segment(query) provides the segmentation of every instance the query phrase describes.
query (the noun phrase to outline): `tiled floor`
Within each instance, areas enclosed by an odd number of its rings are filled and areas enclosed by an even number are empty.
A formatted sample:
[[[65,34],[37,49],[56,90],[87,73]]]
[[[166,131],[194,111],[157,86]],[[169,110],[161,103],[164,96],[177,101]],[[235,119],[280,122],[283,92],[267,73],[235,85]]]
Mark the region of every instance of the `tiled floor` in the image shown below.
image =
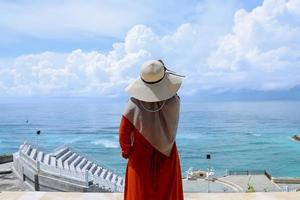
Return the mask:
[[[0,200],[95,200],[123,200],[123,193],[72,193],[66,192],[62,193],[56,192],[0,192]],[[300,200],[300,193],[293,192],[295,193],[185,193],[185,199],[192,200],[255,200]]]

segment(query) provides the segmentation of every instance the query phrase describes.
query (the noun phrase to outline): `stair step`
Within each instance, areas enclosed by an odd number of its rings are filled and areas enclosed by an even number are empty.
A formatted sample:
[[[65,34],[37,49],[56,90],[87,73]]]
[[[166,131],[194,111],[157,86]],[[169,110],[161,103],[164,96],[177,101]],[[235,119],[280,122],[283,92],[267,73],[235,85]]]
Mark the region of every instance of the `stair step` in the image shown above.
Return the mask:
[[[25,154],[29,156],[32,150],[32,148],[30,144],[25,153]]]
[[[95,165],[94,163],[89,170],[90,173],[94,174],[95,170],[96,172],[97,167],[96,163]]]
[[[20,145],[19,150],[23,150],[23,149],[26,145],[26,143],[24,143]]]
[[[87,159],[85,158],[84,157],[78,165],[77,164],[76,170],[82,171],[81,170],[86,163],[87,163]]]
[[[102,169],[99,165],[94,173],[94,175],[99,176],[101,172]]]
[[[77,165],[82,161],[83,157],[82,157],[79,155],[70,165],[70,169],[72,170],[76,170]]]
[[[62,160],[57,160],[57,167],[62,168],[64,168]]]
[[[56,158],[51,156],[50,157],[50,166],[52,166],[56,167]]]
[[[92,162],[90,161],[88,161],[84,166],[82,169],[83,172],[90,169],[92,165]]]
[[[30,154],[30,158],[33,158],[31,159],[36,160],[37,153],[37,149],[33,149]]]
[[[30,145],[28,144],[23,144],[23,145],[20,150],[21,150],[24,154]]]
[[[74,152],[68,151],[64,153],[58,160],[61,160],[63,162],[69,158],[72,154]]]
[[[104,178],[105,177],[107,173],[107,169],[104,168],[102,171],[102,173],[100,175],[101,178]]]
[[[70,163],[74,161],[78,155],[79,154],[73,153],[69,158],[64,161],[64,167],[69,169],[70,165]]]
[[[106,180],[110,181],[112,176],[112,172],[110,170],[105,178]]]
[[[62,148],[58,150],[53,154],[56,158],[57,159],[58,159],[64,154],[68,151],[69,151],[68,147],[63,147],[65,148]]]
[[[120,186],[122,186],[123,179],[124,178],[119,176],[117,180],[117,183],[116,184]]]
[[[114,174],[113,173],[111,180],[112,183],[116,183],[118,175]]]
[[[44,158],[43,162],[47,165],[49,165],[50,161],[49,163],[50,159],[50,155],[48,154],[47,153],[44,157]]]
[[[39,153],[38,151],[37,157],[37,161],[42,162],[43,162],[44,154],[44,153],[40,151]]]

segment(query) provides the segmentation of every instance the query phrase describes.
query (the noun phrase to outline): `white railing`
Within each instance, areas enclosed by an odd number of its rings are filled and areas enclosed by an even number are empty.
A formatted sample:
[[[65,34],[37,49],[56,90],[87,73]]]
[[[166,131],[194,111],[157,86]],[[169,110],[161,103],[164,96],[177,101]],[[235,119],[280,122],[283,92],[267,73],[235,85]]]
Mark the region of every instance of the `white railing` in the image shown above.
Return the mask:
[[[40,163],[39,169],[42,171],[47,172],[47,173],[63,177],[70,179],[71,179],[84,182],[86,183],[88,182],[87,177],[85,172],[80,172],[68,170],[60,168],[47,165],[43,163]]]
[[[95,159],[87,154],[82,152],[81,152],[75,148],[73,147],[71,147],[66,144],[64,145],[62,145],[61,148],[69,148],[70,150],[71,151],[80,155],[93,163],[95,163],[95,164],[107,169],[110,169],[108,170],[114,173],[116,173],[117,170],[114,168],[103,163],[96,159]],[[56,150],[59,150],[59,148],[56,148]]]
[[[20,151],[19,150],[19,154],[22,161],[34,169],[38,171],[39,170],[46,172],[50,174],[59,176],[79,181],[86,182],[87,184],[88,180],[85,172],[82,172],[72,171],[56,167],[44,164],[45,163],[38,162],[34,160],[22,152]]]
[[[97,183],[100,187],[102,186],[109,190],[113,192],[123,192],[123,186],[117,185],[117,183],[112,183],[112,182],[107,180],[104,178],[102,178],[99,176],[94,175],[89,172],[85,172],[88,173],[88,181],[93,181],[96,185]],[[113,173],[111,174],[116,174],[116,169],[114,169],[102,163],[95,159],[90,157],[86,154],[81,152],[76,149],[65,144],[65,145],[60,146],[60,147],[55,149],[55,151],[57,151],[62,148],[68,148],[73,152],[78,154],[84,157],[90,161],[103,168],[105,168],[108,170],[107,174],[109,171]]]
[[[22,162],[22,166],[24,163],[37,171],[42,171],[50,174],[55,175],[66,178],[82,182],[84,183],[84,186],[88,187],[89,181],[93,181],[94,184],[98,184],[99,186],[104,188],[112,192],[122,192],[124,187],[116,184],[118,183],[114,183],[99,176],[94,175],[88,171],[82,172],[74,170],[60,168],[55,166],[48,165],[41,162],[39,162],[33,159],[28,155],[27,155],[20,150],[19,151],[19,157]],[[111,171],[114,175],[115,173],[116,172],[110,170],[107,168],[108,171]],[[76,151],[76,153],[81,154]],[[63,146],[66,147],[66,145]]]
[[[99,187],[105,188],[105,189],[110,191],[113,192],[122,192],[123,190],[123,186],[120,186],[115,183],[110,182],[112,181],[106,180],[106,179],[99,176],[94,175],[89,172],[87,172],[89,175],[89,180],[93,181],[93,183],[99,185]]]
[[[21,160],[31,167],[37,170],[37,162],[29,157],[29,156],[25,154],[21,151],[19,151],[19,156]]]
[[[287,185],[283,187],[285,189],[282,189],[286,192],[295,192],[300,189],[300,185]]]
[[[22,169],[22,165],[20,164],[21,160],[19,159],[20,157],[18,153],[14,153],[13,156],[13,162],[14,160],[13,164],[14,168],[15,169],[18,174],[19,172],[19,176],[21,175]]]

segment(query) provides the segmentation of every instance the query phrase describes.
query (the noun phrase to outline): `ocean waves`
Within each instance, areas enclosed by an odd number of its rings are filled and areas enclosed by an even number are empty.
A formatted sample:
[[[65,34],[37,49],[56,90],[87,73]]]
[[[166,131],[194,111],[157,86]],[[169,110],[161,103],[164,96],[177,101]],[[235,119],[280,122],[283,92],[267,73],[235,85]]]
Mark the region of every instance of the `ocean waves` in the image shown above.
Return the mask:
[[[117,141],[106,139],[100,139],[90,142],[95,145],[100,145],[106,148],[119,148],[119,145]]]
[[[202,168],[207,168],[206,154],[212,154],[211,165],[218,171],[225,171],[225,169],[253,169],[258,168],[269,169],[273,176],[299,176],[300,151],[299,143],[291,140],[290,136],[300,131],[300,104],[286,102],[279,104],[275,102],[261,103],[257,102],[239,103],[224,103],[207,103],[183,104],[177,135],[176,142],[181,158],[182,170],[186,171],[189,167]],[[61,145],[66,144],[98,160],[123,172],[127,163],[120,155],[118,130],[121,116],[106,114],[113,113],[111,105],[95,103],[92,107],[98,109],[90,109],[91,104],[80,104],[80,110],[77,104],[71,105],[67,102],[58,104],[35,105],[33,113],[33,107],[26,104],[16,104],[11,106],[9,110],[0,109],[0,153],[13,152],[17,151],[20,144],[27,140],[31,142],[38,142],[40,146],[44,148],[50,152]],[[36,135],[37,128],[42,131],[40,135]],[[266,110],[266,106],[273,109]],[[30,123],[25,123],[27,118]]]

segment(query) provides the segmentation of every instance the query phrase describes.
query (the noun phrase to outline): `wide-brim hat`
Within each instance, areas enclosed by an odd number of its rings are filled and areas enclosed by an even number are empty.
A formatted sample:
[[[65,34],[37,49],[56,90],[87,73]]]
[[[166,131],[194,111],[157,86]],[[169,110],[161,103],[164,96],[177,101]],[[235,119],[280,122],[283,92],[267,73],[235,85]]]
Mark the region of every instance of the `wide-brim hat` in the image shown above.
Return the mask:
[[[184,76],[179,75],[174,72],[167,69],[164,64],[161,60],[151,60],[144,63],[141,68],[140,77],[137,79],[126,88],[126,90],[130,96],[142,101],[149,102],[156,102],[165,100],[170,98],[176,94],[180,87],[182,83],[182,77]]]

